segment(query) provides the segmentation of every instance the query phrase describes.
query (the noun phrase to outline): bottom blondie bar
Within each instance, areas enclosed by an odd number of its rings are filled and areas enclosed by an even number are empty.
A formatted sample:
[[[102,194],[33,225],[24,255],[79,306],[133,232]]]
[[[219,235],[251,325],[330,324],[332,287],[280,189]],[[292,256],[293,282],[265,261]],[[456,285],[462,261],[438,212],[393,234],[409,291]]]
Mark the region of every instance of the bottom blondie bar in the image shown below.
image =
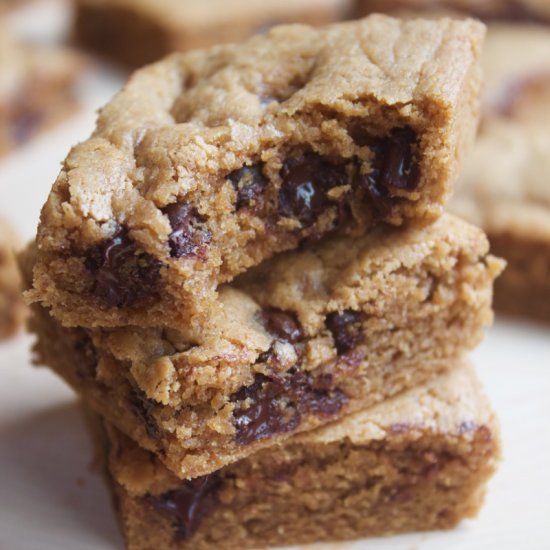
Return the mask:
[[[464,363],[430,383],[316,431],[296,436],[282,444],[262,451],[210,475],[190,481],[181,481],[166,469],[157,458],[107,423],[97,422],[100,445],[129,550],[198,549],[238,549],[342,540],[420,530],[451,528],[464,518],[474,516],[482,504],[486,482],[494,471],[500,452],[498,425],[471,366]]]
[[[18,242],[11,227],[4,221],[0,218],[0,340],[10,337],[21,327],[25,311],[21,289],[21,282],[12,248]]]

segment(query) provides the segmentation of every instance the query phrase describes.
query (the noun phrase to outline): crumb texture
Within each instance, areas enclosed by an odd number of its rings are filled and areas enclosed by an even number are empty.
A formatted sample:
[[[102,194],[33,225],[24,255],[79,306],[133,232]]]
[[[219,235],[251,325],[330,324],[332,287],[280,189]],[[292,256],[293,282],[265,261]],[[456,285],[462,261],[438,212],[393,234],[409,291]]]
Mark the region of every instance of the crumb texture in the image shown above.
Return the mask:
[[[401,21],[380,15],[360,21],[330,26],[320,30],[305,26],[280,26],[245,43],[175,55],[135,73],[122,91],[102,110],[93,137],[72,149],[43,209],[38,234],[39,252],[29,299],[42,302],[67,326],[172,326],[205,322],[217,305],[217,287],[275,254],[324,238],[366,235],[381,223],[423,225],[437,218],[455,179],[464,148],[471,139],[478,111],[479,74],[478,59],[484,32],[482,25],[472,21]]]
[[[295,437],[283,445],[256,454],[211,476],[188,482],[179,481],[152,456],[107,424],[102,445],[113,490],[118,500],[121,520],[129,548],[139,550],[174,548],[244,548],[301,544],[317,541],[347,540],[370,535],[385,535],[415,530],[451,528],[462,519],[475,516],[483,500],[484,488],[500,457],[499,431],[493,414],[471,368],[458,363],[449,373],[383,404],[311,433]]]
[[[334,239],[302,251],[280,255],[219,291],[224,312],[199,328],[184,325],[179,329],[131,327],[115,329],[64,329],[41,305],[34,305],[33,329],[38,335],[38,360],[52,367],[110,421],[149,450],[160,452],[166,464],[182,478],[199,477],[290,437],[397,394],[445,370],[457,358],[480,342],[485,327],[492,323],[491,301],[493,281],[502,269],[501,262],[488,254],[488,242],[481,231],[447,214],[434,224],[423,229],[391,230],[356,239]]]

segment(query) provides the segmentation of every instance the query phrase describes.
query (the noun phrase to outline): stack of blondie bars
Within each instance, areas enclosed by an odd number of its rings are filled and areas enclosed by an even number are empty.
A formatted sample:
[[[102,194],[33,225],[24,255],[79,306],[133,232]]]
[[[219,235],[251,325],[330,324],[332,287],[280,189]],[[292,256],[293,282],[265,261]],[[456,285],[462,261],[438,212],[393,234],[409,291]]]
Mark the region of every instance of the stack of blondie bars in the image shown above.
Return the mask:
[[[373,15],[361,21],[316,29],[300,25],[278,27],[243,44],[177,54],[135,73],[121,92],[101,111],[94,135],[71,151],[43,209],[36,241],[20,258],[34,312],[30,324],[37,336],[36,355],[75,388],[88,405],[129,549],[249,548],[355,538],[414,530],[448,528],[479,511],[486,482],[499,458],[499,437],[495,419],[465,354],[479,343],[492,319],[492,286],[503,264],[490,255],[484,232],[442,211],[476,129],[480,87],[479,57],[485,28],[472,20],[403,20]]]

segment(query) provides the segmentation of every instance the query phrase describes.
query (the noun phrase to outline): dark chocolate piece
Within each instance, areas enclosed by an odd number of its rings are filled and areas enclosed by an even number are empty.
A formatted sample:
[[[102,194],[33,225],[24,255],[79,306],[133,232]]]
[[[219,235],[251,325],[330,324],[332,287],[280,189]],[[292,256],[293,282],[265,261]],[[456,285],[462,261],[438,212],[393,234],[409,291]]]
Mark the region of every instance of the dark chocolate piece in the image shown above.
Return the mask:
[[[259,316],[260,320],[267,331],[278,339],[295,344],[304,339],[304,335],[303,330],[295,314],[292,312],[283,311],[275,308],[266,308],[260,312]]]
[[[102,299],[109,305],[115,307],[128,307],[155,297],[157,293],[161,263],[148,254],[140,250],[137,246],[129,237],[128,232],[125,228],[121,228],[117,233],[91,251],[85,261],[86,268],[93,274],[94,282],[92,291],[94,295]]]
[[[364,339],[364,334],[362,331],[362,323],[363,317],[362,313],[351,310],[347,310],[341,313],[335,312],[329,314],[326,318],[325,324],[330,331],[333,337],[338,354],[343,355],[351,351],[359,345]]]
[[[264,195],[267,185],[267,181],[262,172],[262,165],[255,165],[253,166],[246,166],[236,171],[231,173],[228,177],[233,184],[237,194],[236,209],[250,208],[257,212],[263,208],[265,198]]]
[[[218,504],[217,494],[224,480],[216,473],[209,475],[183,482],[180,488],[170,491],[159,496],[147,496],[146,501],[157,510],[169,516],[176,526],[175,538],[181,540],[189,540],[197,530],[204,518],[212,513]]]
[[[232,397],[232,401],[240,404],[234,413],[236,429],[236,440],[238,444],[245,445],[260,440],[268,438],[275,434],[291,432],[299,426],[303,415],[310,414],[329,417],[337,414],[347,400],[346,396],[338,389],[329,389],[319,386],[311,376],[294,367],[286,373],[269,377],[259,373],[251,386],[242,389]]]
[[[140,389],[132,388],[129,394],[129,403],[131,408],[134,413],[145,425],[148,435],[153,439],[160,439],[160,431],[156,422],[152,414],[152,412],[155,406],[154,402],[146,397]]]
[[[359,145],[369,146],[374,153],[374,157],[371,164],[371,171],[367,174],[358,174],[355,183],[365,189],[372,199],[375,209],[380,216],[387,216],[391,211],[391,199],[397,190],[403,190],[412,191],[416,189],[420,180],[420,171],[417,159],[415,158],[414,149],[417,142],[417,136],[411,128],[398,128],[393,130],[388,137],[380,138],[375,138],[362,134],[356,130],[351,134]]]
[[[337,202],[330,199],[327,194],[332,188],[348,184],[348,176],[344,165],[337,165],[318,155],[310,153],[299,159],[288,160],[284,165],[281,171],[281,175],[283,182],[278,196],[279,204],[279,214],[285,217],[295,217],[306,227],[313,225],[321,214],[332,206],[337,206]]]
[[[169,237],[169,244],[172,258],[186,258],[192,256],[198,257],[204,259],[206,251],[206,246],[212,241],[212,236],[206,225],[206,219],[199,214],[195,206],[189,203],[176,203],[170,205],[163,209],[163,213],[167,215],[171,224],[172,232]]]

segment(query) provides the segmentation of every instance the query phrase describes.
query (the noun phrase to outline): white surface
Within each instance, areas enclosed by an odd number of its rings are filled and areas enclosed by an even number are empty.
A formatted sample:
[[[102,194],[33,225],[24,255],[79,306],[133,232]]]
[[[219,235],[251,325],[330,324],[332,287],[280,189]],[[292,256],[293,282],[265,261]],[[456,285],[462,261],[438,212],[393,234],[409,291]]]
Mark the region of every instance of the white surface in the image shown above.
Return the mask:
[[[55,550],[121,549],[122,545],[108,497],[101,480],[90,470],[91,452],[73,395],[62,383],[46,370],[36,370],[30,366],[29,337],[23,336],[0,347],[0,550]],[[477,520],[467,522],[453,532],[423,534],[335,545],[316,545],[317,549],[414,550],[480,550],[493,549],[550,550],[550,327],[499,321],[483,345],[474,355],[479,371],[501,420],[504,443],[504,461],[490,488],[486,506]],[[22,150],[0,161],[0,214],[13,220],[26,240],[34,234],[40,208],[70,146],[88,135],[92,129],[95,111],[120,85],[120,77],[101,69],[95,72],[82,87],[83,111],[61,127],[42,136]]]

